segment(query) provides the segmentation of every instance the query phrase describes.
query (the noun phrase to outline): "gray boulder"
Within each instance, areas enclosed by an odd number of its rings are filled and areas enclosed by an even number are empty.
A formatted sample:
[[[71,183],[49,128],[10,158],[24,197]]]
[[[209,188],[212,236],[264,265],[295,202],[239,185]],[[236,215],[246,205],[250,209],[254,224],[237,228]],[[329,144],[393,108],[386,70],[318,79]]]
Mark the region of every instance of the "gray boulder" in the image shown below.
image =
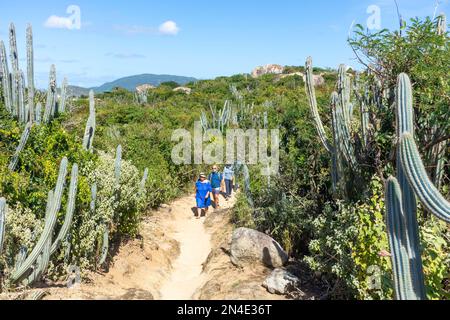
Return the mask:
[[[247,228],[239,228],[234,231],[232,238],[230,254],[231,256],[231,261],[234,265],[242,267],[246,264],[252,264],[259,263],[269,267],[276,268],[285,265],[288,261],[288,255],[277,242],[266,234]]]
[[[277,294],[284,295],[292,291],[296,287],[297,287],[300,282],[299,278],[287,271],[281,268],[277,268],[272,272],[268,278],[264,281],[263,286],[265,288],[272,294]]]

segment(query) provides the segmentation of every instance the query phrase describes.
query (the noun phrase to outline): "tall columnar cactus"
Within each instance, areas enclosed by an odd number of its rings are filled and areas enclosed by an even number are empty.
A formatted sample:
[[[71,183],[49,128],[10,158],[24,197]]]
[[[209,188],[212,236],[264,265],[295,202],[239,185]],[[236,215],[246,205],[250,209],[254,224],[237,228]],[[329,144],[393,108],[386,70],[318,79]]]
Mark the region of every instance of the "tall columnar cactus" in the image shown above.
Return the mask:
[[[326,150],[331,153],[335,152],[335,147],[328,139],[318,111],[316,96],[314,86],[313,73],[312,58],[308,57],[305,67],[306,75],[306,82],[305,80],[307,94],[310,104],[311,111],[316,129],[319,135],[319,137],[323,144]]]
[[[120,184],[121,174],[121,170],[122,152],[122,146],[120,145],[119,144],[116,151],[115,166],[115,181],[117,186],[121,185]]]
[[[41,121],[42,115],[42,106],[40,102],[38,102],[35,109],[35,114],[34,119],[37,125],[40,125],[42,120]]]
[[[446,17],[445,13],[441,13],[438,18],[437,21],[437,32],[439,35],[443,35],[446,33],[447,29],[447,24]]]
[[[97,193],[97,185],[95,182],[91,187],[91,195],[90,210],[92,215],[95,214],[96,207]]]
[[[17,77],[19,70],[19,66],[17,46],[16,33],[15,26],[11,22],[9,30],[10,56],[11,64],[12,67],[11,76],[11,88],[12,100],[11,98],[12,104],[12,113],[14,117],[18,117],[18,81]]]
[[[64,222],[56,238],[51,246],[50,254],[53,254],[59,247],[62,242],[66,240],[69,231],[72,223],[75,207],[77,190],[78,176],[78,165],[74,164],[72,168],[70,184],[69,188],[68,201],[65,218]]]
[[[446,222],[450,223],[450,204],[439,192],[429,179],[414,140],[414,132],[412,86],[409,77],[405,74],[400,74],[398,78],[397,91],[397,103],[396,107],[397,117],[397,137],[399,141],[397,151],[397,179],[391,177],[388,181],[386,188],[387,219],[389,228],[389,235],[392,257],[396,295],[396,299],[426,299],[419,240],[417,217],[417,207],[415,195],[418,196],[425,208]]]
[[[17,88],[18,102],[18,116],[19,122],[24,123],[28,122],[27,121],[27,116],[25,112],[25,96],[24,79],[24,75],[23,73],[20,69],[17,74],[17,78],[16,79],[18,84]]]
[[[91,90],[89,96],[89,116],[86,125],[83,141],[83,146],[84,150],[88,151],[93,152],[93,140],[95,135],[96,123],[95,102],[94,94],[93,90]]]
[[[6,110],[10,113],[12,113],[12,101],[11,82],[11,78],[9,70],[6,50],[5,45],[3,41],[0,41],[0,58],[2,77],[2,82],[3,94],[5,102],[5,106]]]
[[[18,53],[17,47],[16,32],[15,27],[13,23],[10,24],[9,32],[10,52],[10,56],[12,68],[12,70],[16,72],[19,70],[19,66]]]
[[[46,219],[44,229],[37,243],[32,251],[23,264],[12,274],[11,279],[14,284],[22,280],[25,275],[26,277],[33,266],[49,244],[51,245],[52,236],[57,219],[57,213],[60,211],[61,199],[64,188],[64,184],[66,179],[68,162],[67,158],[63,158],[61,162],[56,186],[53,194],[52,201],[48,214],[46,214]]]
[[[12,158],[8,167],[10,171],[15,171],[17,166],[20,154],[23,150],[26,144],[30,134],[32,128],[32,124],[30,121],[26,126],[22,134],[21,139],[15,153]]]
[[[420,254],[419,231],[417,220],[417,209],[416,198],[412,189],[408,183],[404,170],[400,160],[400,155],[397,158],[397,179],[402,191],[402,202],[408,228],[406,229],[410,243],[408,247],[412,249],[408,252],[412,260],[416,262],[411,266],[411,270],[414,276],[413,287],[418,297],[425,297],[423,273],[422,263]],[[414,123],[413,100],[412,88],[409,77],[405,74],[399,74],[396,92],[396,119],[397,136],[399,139],[404,132],[414,134]],[[396,151],[400,154],[399,145]]]
[[[34,105],[35,86],[34,81],[34,62],[33,39],[33,35],[32,26],[28,24],[27,29],[27,76],[28,94],[28,98],[29,118],[31,122],[35,122]]]
[[[5,225],[7,210],[7,204],[5,198],[0,198],[0,254],[2,254],[4,241],[5,235]]]
[[[432,152],[433,156],[436,166],[434,173],[434,181],[438,190],[441,186],[444,174],[445,168],[444,169],[445,163],[445,150],[447,145],[447,141],[442,141],[444,142],[439,143],[433,147]],[[447,32],[447,22],[445,13],[441,13],[437,20],[437,35],[445,36]]]
[[[67,78],[64,78],[64,79],[61,86],[60,100],[59,105],[59,112],[64,113],[66,110],[67,91],[68,82]]]
[[[145,190],[146,182],[147,182],[149,173],[149,169],[147,168],[145,168],[142,180],[141,180],[139,188],[139,192],[141,195],[144,194]]]
[[[49,79],[49,83],[48,87],[46,103],[44,115],[43,120],[44,123],[49,123],[55,115],[56,103],[57,88],[56,79],[56,70],[55,65],[52,65],[50,70]]]

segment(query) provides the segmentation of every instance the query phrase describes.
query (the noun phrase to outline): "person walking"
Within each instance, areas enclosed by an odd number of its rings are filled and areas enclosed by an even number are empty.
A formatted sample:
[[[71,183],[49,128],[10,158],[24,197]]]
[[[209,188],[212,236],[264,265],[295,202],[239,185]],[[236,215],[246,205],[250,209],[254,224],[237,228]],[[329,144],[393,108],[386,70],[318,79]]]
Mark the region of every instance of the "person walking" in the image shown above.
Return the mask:
[[[221,189],[222,182],[224,181],[223,176],[223,174],[219,172],[219,169],[217,165],[212,166],[212,173],[210,173],[209,178],[208,178],[211,183],[212,188],[212,192],[214,199],[214,205],[215,209],[219,209],[220,208],[219,197]]]
[[[229,164],[225,166],[223,174],[223,178],[225,182],[225,189],[226,187],[225,197],[226,201],[228,201],[232,194],[233,186],[235,177],[234,172],[233,166],[230,164]]]
[[[201,173],[198,180],[195,185],[196,193],[197,218],[198,219],[200,219],[201,215],[201,211],[204,210],[205,212],[205,217],[208,212],[209,207],[211,204],[211,199],[212,187],[210,181],[206,179],[206,175],[203,173]]]

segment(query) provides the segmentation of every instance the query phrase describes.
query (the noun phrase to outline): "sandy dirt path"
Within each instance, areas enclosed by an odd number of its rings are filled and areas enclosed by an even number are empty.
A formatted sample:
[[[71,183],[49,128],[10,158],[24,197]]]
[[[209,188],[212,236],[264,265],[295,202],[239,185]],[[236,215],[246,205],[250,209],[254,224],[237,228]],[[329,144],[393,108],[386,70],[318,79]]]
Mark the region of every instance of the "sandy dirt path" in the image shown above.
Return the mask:
[[[212,250],[211,237],[210,233],[205,227],[205,216],[198,219],[195,217],[193,209],[194,203],[194,196],[189,196],[176,201],[171,205],[172,213],[174,218],[170,223],[171,232],[170,236],[180,244],[180,254],[173,264],[171,274],[160,290],[160,298],[163,300],[191,300],[196,290],[204,285],[206,281],[205,275],[203,273],[203,266]],[[221,199],[221,209],[231,208],[234,203],[234,198],[227,202]],[[215,210],[211,208],[209,214]]]

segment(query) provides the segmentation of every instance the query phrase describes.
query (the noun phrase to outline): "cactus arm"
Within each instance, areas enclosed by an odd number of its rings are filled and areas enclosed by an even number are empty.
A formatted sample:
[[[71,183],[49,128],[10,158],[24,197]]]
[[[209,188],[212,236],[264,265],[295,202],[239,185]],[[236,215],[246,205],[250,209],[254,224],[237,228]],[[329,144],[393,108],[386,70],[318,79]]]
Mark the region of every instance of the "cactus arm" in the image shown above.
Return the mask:
[[[57,218],[57,214],[60,208],[62,194],[67,173],[67,168],[68,162],[67,158],[63,158],[61,162],[57,182],[52,199],[52,204],[45,223],[44,229],[36,245],[30,254],[25,261],[12,275],[11,279],[13,283],[16,283],[22,279],[22,278],[32,266],[36,261],[40,255],[43,251],[49,239],[51,239],[54,228]]]
[[[428,176],[421,158],[416,144],[412,135],[408,133],[404,133],[401,138],[400,143],[400,152],[401,162],[409,182],[412,187],[424,206],[437,217],[449,223],[450,223],[450,204],[437,189],[430,180]]]
[[[5,198],[0,198],[0,254],[2,254],[4,241],[5,237],[5,225],[7,210],[7,204]]]
[[[52,244],[50,254],[53,254],[57,250],[61,243],[61,242],[65,240],[70,229],[72,223],[75,206],[77,189],[78,177],[78,165],[74,164],[72,168],[71,178],[70,183],[68,201],[66,213],[65,218],[63,225],[60,230],[58,235]]]
[[[306,79],[305,83],[307,94],[309,100],[311,112],[312,113],[315,125],[320,138],[325,148],[328,152],[332,153],[334,148],[328,140],[318,111],[317,105],[317,101],[315,93],[313,77],[312,57],[308,57],[305,67],[306,73]]]
[[[100,266],[104,264],[106,260],[108,254],[109,240],[109,229],[107,225],[108,224],[104,224],[104,228],[102,244],[101,255],[99,262],[99,264]]]
[[[30,122],[34,122],[34,97],[35,93],[34,76],[34,58],[33,43],[33,39],[32,26],[28,24],[27,29],[27,71],[28,91],[28,95],[29,117]]]
[[[22,134],[21,139],[15,153],[12,158],[9,165],[8,169],[11,171],[15,170],[17,166],[20,154],[23,150],[29,137],[31,131],[32,125],[30,121],[26,126]]]
[[[410,261],[407,248],[408,244],[406,228],[407,230],[407,225],[403,209],[402,200],[402,196],[400,186],[396,178],[390,177],[387,182],[386,187],[386,220],[391,251],[391,259],[394,276],[394,285],[395,295],[397,300],[416,300],[420,299],[415,293],[413,286],[413,276],[411,270]]]

